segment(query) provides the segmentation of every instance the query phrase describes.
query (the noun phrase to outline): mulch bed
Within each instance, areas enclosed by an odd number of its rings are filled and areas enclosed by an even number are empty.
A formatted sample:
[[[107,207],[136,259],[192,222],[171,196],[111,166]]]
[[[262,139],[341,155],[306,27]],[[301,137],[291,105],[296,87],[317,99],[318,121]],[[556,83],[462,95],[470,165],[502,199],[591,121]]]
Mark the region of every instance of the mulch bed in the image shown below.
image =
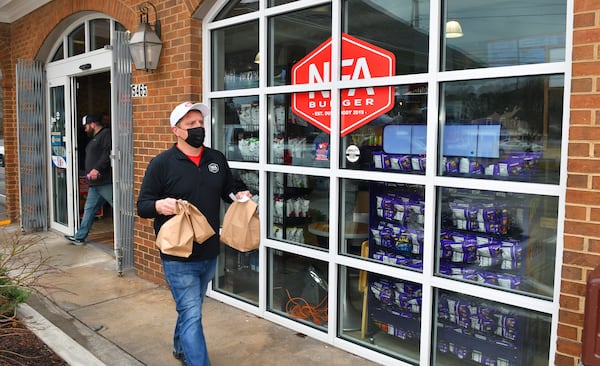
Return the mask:
[[[13,366],[35,365],[54,366],[67,366],[69,365],[31,331],[18,321],[13,321],[6,323],[0,323],[0,365]]]

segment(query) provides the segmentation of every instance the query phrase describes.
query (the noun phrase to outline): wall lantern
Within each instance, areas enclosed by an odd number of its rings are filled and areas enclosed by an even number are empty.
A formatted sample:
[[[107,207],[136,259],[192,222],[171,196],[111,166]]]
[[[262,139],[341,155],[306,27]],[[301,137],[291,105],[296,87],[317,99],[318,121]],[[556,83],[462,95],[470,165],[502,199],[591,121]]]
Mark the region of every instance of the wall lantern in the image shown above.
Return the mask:
[[[140,23],[136,32],[130,37],[129,46],[131,56],[137,70],[154,70],[158,67],[158,62],[162,47],[162,42],[160,38],[161,30],[160,20],[158,19],[156,7],[150,1],[139,5],[138,9],[140,12]],[[151,6],[154,10],[155,18],[154,31],[148,21],[148,6]]]

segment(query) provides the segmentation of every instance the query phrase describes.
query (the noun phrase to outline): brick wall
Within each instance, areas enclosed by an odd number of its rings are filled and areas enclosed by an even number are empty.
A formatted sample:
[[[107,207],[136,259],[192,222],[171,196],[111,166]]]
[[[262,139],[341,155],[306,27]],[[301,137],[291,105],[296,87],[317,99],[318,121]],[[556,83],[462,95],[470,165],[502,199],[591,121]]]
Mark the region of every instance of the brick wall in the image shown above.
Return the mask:
[[[146,84],[148,88],[148,98],[133,98],[135,198],[139,191],[139,187],[149,160],[175,142],[168,123],[169,111],[179,102],[188,100],[197,101],[201,99],[201,23],[190,18],[203,0],[169,1],[154,0],[162,26],[163,47],[158,69],[153,72],[133,71],[132,82]],[[18,175],[16,163],[16,149],[8,148],[16,146],[15,78],[14,71],[18,59],[36,59],[47,35],[68,17],[81,11],[96,11],[111,16],[133,32],[137,29],[139,18],[138,6],[146,1],[130,0],[55,0],[9,25],[0,24],[0,65],[2,76],[4,121],[8,163],[6,170],[7,207],[14,219],[18,213]],[[134,237],[135,263],[136,271],[139,276],[164,285],[159,256],[154,244],[154,233],[150,220],[136,218]],[[149,20],[152,24],[155,20],[154,12],[150,10]]]
[[[11,58],[12,53],[11,46],[11,29],[10,24],[0,23],[0,69],[2,73],[2,77],[0,84],[2,87],[2,97],[1,99],[3,111],[3,132],[5,140],[5,161],[16,159],[16,155],[11,149],[6,147],[14,146],[15,140],[15,129],[14,125],[15,113],[14,95],[15,91],[14,86],[14,65]],[[17,205],[14,204],[14,200],[8,197],[18,197],[17,184],[17,173],[15,165],[5,166],[5,176],[7,204],[7,210],[8,216],[13,220],[17,214]]]
[[[134,122],[134,161],[135,197],[137,198],[145,170],[151,158],[170,147],[175,141],[168,120],[170,113],[174,106],[184,101],[201,101],[202,84],[201,75],[201,22],[191,19],[193,8],[181,2],[168,1],[170,2],[154,2],[161,18],[163,48],[158,68],[155,72],[133,71],[133,83],[145,83],[148,88],[148,98],[133,98]],[[137,218],[134,232],[135,266],[139,276],[165,285],[158,251],[155,245],[155,236],[151,220]]]
[[[568,154],[568,170],[565,217],[564,249],[563,260],[556,365],[563,366],[577,366],[581,352],[581,340],[584,315],[585,291],[588,273],[600,264],[600,62],[600,4],[594,1],[575,0],[574,7],[573,59],[570,122]]]
[[[6,157],[6,202],[8,212],[12,219],[17,219],[19,203],[16,141],[17,142],[16,115],[15,65],[18,59],[25,59],[30,60],[42,57],[38,53],[48,35],[63,21],[68,17],[84,9],[101,12],[113,17],[127,27],[134,27],[139,18],[135,14],[133,5],[127,3],[139,3],[133,1],[89,0],[55,0],[8,25],[2,25],[7,28],[10,39],[9,43],[5,47],[0,44],[0,65],[4,77],[2,81],[4,96],[4,130]],[[6,31],[0,26],[0,37]]]
[[[570,117],[571,121],[570,135],[564,238],[564,244],[556,366],[575,366],[579,362],[585,295],[585,286],[588,273],[600,263],[600,2],[589,0],[574,0],[573,67],[572,93]],[[174,139],[167,122],[170,111],[175,104],[185,100],[200,100],[202,90],[201,67],[201,24],[190,17],[203,0],[171,1],[154,0],[162,25],[163,48],[158,70],[153,72],[133,71],[133,83],[142,83],[148,85],[148,98],[133,98],[135,198],[147,165],[151,158],[171,145]],[[3,76],[2,82],[5,135],[5,145],[16,146],[16,131],[14,66],[18,58],[34,59],[46,36],[64,19],[81,10],[95,10],[111,16],[133,31],[137,29],[138,18],[136,6],[144,1],[124,0],[55,0],[10,25],[0,24],[0,67]],[[134,237],[136,271],[139,276],[164,285],[158,252],[154,245],[154,234],[150,220],[136,218]],[[9,211],[15,214],[18,204],[16,158],[16,150],[7,149],[7,203]]]
[[[6,83],[3,77],[5,69],[6,71],[10,66],[10,26],[4,23],[0,23],[0,107],[3,111],[0,111],[0,121],[3,121],[4,115],[4,95],[3,90],[9,87]],[[3,137],[3,128],[0,132]]]

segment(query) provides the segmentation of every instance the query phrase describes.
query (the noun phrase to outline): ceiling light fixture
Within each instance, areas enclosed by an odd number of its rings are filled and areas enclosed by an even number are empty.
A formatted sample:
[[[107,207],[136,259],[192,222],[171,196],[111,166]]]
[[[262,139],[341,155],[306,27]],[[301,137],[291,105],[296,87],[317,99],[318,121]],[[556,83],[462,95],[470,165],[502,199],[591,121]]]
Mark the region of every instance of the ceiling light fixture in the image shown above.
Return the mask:
[[[445,28],[445,34],[446,38],[459,38],[463,36],[464,35],[460,23],[457,21],[453,20],[447,22]]]

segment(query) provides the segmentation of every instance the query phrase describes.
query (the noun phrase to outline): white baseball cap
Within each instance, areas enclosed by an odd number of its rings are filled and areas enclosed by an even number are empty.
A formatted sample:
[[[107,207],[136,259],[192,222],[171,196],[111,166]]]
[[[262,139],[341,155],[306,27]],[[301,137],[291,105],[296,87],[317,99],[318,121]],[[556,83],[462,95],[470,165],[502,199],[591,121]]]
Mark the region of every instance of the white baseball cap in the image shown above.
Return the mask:
[[[195,110],[201,112],[206,119],[210,112],[209,107],[202,103],[185,102],[180,104],[174,108],[170,115],[170,123],[171,127],[175,126],[190,110]]]

